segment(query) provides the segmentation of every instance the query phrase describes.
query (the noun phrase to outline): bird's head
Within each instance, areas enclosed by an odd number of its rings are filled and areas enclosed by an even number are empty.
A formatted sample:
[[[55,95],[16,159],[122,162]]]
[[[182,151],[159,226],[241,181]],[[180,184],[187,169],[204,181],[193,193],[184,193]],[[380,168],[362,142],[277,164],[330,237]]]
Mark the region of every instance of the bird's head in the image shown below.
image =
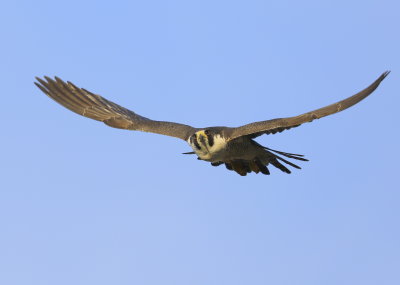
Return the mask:
[[[224,148],[226,144],[226,140],[222,137],[221,132],[216,129],[209,128],[198,131],[191,136],[188,141],[191,146],[198,156],[202,158],[208,154],[217,152]]]
[[[214,145],[214,138],[217,134],[211,129],[204,129],[194,133],[189,139],[188,141],[191,146],[196,150],[202,150],[204,151],[210,148]]]

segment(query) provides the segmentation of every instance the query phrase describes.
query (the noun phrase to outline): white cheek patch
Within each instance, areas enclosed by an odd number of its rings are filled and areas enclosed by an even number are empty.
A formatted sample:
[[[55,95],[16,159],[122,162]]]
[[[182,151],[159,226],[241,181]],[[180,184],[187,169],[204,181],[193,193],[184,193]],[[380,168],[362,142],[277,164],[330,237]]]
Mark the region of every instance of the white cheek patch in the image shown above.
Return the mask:
[[[212,147],[209,147],[209,151],[212,153],[217,152],[225,148],[226,144],[226,140],[219,135],[216,135],[214,138],[214,143]]]
[[[190,146],[197,155],[200,156],[203,154],[204,155],[205,153],[205,149],[204,151],[202,147],[202,149],[198,149],[194,143],[192,142],[190,138],[187,141]]]

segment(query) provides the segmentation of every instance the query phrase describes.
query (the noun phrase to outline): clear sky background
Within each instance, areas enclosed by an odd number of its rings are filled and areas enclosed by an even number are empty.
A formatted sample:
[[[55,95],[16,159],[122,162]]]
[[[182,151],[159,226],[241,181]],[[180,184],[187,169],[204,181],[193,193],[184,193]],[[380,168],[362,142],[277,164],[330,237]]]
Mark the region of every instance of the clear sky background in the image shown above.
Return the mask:
[[[400,6],[397,0],[273,1],[2,1],[0,22],[1,81],[0,264],[0,285],[77,285],[82,284],[199,285],[244,284],[261,285],[400,284],[400,237],[399,136]],[[199,127],[217,125],[237,126],[254,121],[295,115],[338,101],[366,87],[388,68],[393,71],[373,95],[351,109],[280,134],[260,137],[258,142],[272,148],[306,155],[310,162],[300,163],[303,169],[288,175],[272,168],[272,176],[250,174],[246,177],[181,154],[191,150],[185,142],[166,136],[113,129],[73,113],[52,101],[33,85],[34,76],[56,75],[153,119],[175,121]]]

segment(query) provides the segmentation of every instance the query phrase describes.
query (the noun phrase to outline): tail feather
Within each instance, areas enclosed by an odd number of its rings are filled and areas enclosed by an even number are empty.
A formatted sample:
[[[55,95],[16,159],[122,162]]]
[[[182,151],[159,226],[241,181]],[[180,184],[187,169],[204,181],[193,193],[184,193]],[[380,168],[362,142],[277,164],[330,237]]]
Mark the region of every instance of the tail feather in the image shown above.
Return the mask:
[[[255,161],[250,161],[249,164],[251,170],[257,174],[260,172],[260,168],[259,167]]]
[[[258,159],[256,159],[252,161],[238,160],[234,160],[227,162],[225,162],[225,165],[228,170],[231,170],[236,172],[242,176],[246,176],[247,174],[248,173],[255,172],[256,174],[261,172],[261,173],[266,175],[270,175],[270,172],[266,165],[265,165]]]
[[[270,156],[267,161],[267,166],[269,163],[276,167],[282,171],[287,173],[291,173],[291,172],[286,166],[279,162],[280,161],[288,165],[298,169],[301,169],[301,167],[280,156],[283,156],[292,159],[294,159],[302,161],[308,161],[308,159],[304,158],[304,155],[280,151],[269,148],[261,145],[257,142],[253,140],[252,142],[256,145],[264,149],[269,155]]]
[[[273,154],[276,158],[293,167],[299,169],[300,169],[302,168],[297,165],[277,155]]]
[[[254,161],[258,167],[260,172],[266,175],[270,175],[270,172],[266,165],[265,165],[262,163],[261,162],[259,159],[257,159]]]
[[[233,170],[235,171],[242,176],[246,176],[247,174],[247,173],[251,172],[251,170],[247,162],[243,160],[234,160],[231,162]]]
[[[304,161],[308,161],[308,159],[304,158],[304,155],[288,153],[286,152],[279,151],[272,149],[271,149],[267,147],[262,147],[265,149],[282,155],[286,157],[299,160]]]
[[[276,167],[282,171],[289,174],[291,173],[291,171],[277,160],[277,156],[275,154],[275,157],[271,158],[269,161],[272,165]]]
[[[250,160],[240,159],[235,159],[227,161],[219,161],[210,163],[214,166],[218,166],[224,164],[228,170],[234,171],[242,176],[246,176],[248,172],[249,173],[253,172],[257,173],[261,173],[265,175],[270,175],[270,171],[267,166],[270,164],[283,172],[290,174],[291,170],[288,169],[287,165],[301,170],[301,167],[282,157],[281,156],[302,161],[308,161],[308,159],[304,158],[303,155],[274,150],[263,146],[254,141],[253,142],[254,144],[263,149],[263,154]]]

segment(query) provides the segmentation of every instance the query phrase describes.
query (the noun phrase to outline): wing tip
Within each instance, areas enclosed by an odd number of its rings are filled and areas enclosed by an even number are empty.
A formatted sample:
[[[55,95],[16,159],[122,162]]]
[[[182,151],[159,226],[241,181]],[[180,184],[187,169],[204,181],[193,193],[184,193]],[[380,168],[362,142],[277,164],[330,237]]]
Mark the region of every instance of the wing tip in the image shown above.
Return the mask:
[[[362,99],[368,96],[374,92],[385,78],[389,75],[391,71],[389,70],[387,70],[381,74],[370,86],[356,94],[357,95],[362,93],[366,91],[366,93],[363,97]]]
[[[391,72],[391,70],[385,70],[387,71],[383,72],[381,76],[379,77],[380,81],[381,81],[387,77]]]
[[[44,81],[43,78],[47,81],[49,82],[54,81],[64,81],[62,80],[57,76],[54,76],[54,79],[49,76],[45,75],[43,75],[42,78],[38,76],[33,77],[38,81]]]
[[[39,77],[35,77],[35,78],[37,82],[34,82],[35,85],[43,92],[47,94],[48,94],[48,82],[46,82],[46,81]]]

